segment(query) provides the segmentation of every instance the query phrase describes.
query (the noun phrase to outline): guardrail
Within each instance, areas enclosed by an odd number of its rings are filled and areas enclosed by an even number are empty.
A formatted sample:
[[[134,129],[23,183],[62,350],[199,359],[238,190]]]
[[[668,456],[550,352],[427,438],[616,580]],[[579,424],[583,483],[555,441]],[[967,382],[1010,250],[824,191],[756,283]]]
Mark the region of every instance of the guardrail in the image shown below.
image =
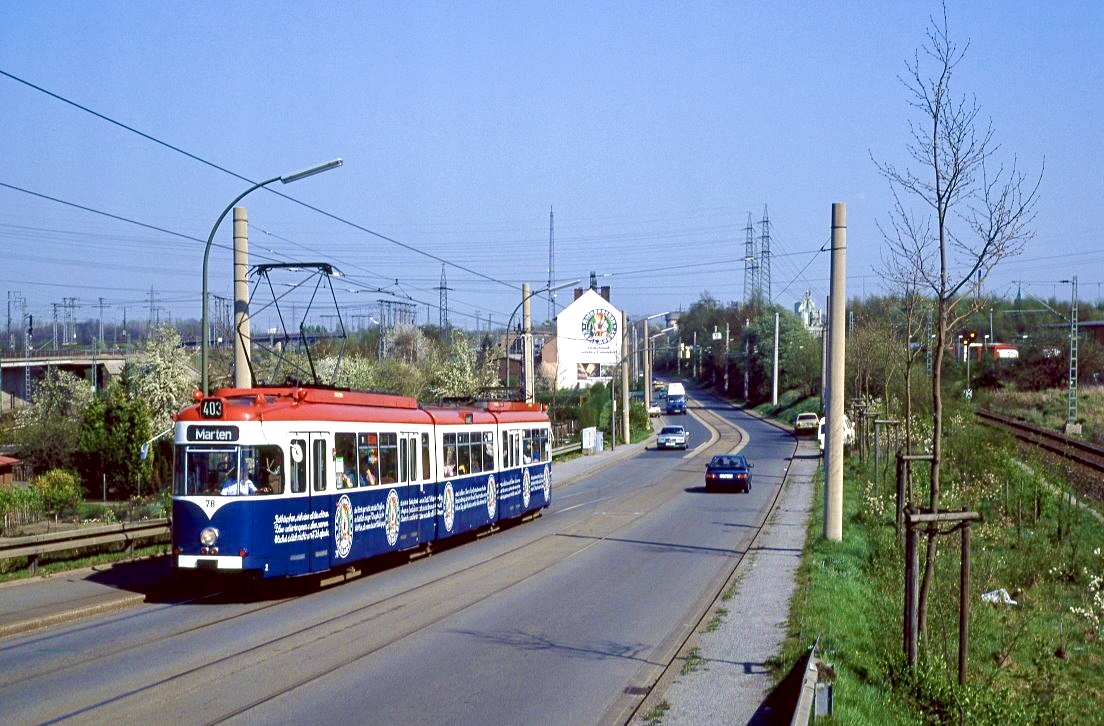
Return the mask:
[[[818,636],[807,657],[800,688],[798,700],[789,726],[804,726],[812,720],[832,715],[833,707],[832,681],[822,676],[822,669],[830,672],[830,667],[825,667],[820,660],[820,637]]]
[[[558,447],[554,447],[551,452],[553,458],[566,454],[581,451],[582,449],[582,445],[580,441],[572,444],[568,444]]]
[[[0,560],[24,557],[29,558],[28,566],[32,575],[37,571],[38,560],[42,555],[112,544],[125,544],[128,553],[138,541],[160,538],[168,539],[171,533],[168,518],[162,518],[131,523],[120,523],[53,533],[0,540]]]

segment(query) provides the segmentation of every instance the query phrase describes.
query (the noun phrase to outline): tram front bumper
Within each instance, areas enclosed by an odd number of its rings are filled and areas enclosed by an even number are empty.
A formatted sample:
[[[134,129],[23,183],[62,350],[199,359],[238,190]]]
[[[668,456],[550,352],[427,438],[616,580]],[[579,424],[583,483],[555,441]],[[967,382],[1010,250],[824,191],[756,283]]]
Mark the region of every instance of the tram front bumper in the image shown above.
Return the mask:
[[[243,556],[208,556],[186,555],[177,555],[177,567],[181,569],[230,570],[243,570]]]

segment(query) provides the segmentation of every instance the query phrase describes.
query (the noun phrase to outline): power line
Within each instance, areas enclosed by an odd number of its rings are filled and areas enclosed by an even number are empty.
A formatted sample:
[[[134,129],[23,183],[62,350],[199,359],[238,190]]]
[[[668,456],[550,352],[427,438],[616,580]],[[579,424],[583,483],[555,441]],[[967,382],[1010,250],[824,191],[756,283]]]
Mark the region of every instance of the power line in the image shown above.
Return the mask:
[[[137,129],[19,77],[0,69],[0,74],[46,95],[150,141],[242,181],[255,185],[256,181]],[[517,287],[494,277],[476,271],[382,234],[269,187],[265,187],[264,190],[326,217],[410,251],[437,261],[494,283],[513,288]],[[55,201],[59,201],[43,195],[35,195]],[[79,205],[69,205],[80,208]]]

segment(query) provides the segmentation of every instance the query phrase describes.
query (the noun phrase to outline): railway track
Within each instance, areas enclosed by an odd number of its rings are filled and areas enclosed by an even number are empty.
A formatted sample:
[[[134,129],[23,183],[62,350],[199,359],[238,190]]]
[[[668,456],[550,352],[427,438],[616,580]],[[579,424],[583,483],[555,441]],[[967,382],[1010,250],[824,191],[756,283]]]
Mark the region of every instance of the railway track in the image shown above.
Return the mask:
[[[1010,432],[1019,440],[1058,456],[1095,473],[1104,473],[1104,448],[1040,427],[1025,421],[986,410],[976,410],[975,415],[989,425]]]

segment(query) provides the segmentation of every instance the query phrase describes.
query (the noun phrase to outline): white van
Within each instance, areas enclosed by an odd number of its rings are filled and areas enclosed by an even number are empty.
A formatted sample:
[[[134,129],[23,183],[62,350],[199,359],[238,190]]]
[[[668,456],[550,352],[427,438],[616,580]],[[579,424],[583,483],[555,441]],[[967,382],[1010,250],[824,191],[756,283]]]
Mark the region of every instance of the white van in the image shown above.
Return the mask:
[[[853,445],[855,440],[855,431],[853,426],[848,417],[844,414],[843,419],[843,425],[844,443],[845,447],[849,447]],[[826,418],[820,418],[817,434],[819,447],[822,452],[824,450]]]

